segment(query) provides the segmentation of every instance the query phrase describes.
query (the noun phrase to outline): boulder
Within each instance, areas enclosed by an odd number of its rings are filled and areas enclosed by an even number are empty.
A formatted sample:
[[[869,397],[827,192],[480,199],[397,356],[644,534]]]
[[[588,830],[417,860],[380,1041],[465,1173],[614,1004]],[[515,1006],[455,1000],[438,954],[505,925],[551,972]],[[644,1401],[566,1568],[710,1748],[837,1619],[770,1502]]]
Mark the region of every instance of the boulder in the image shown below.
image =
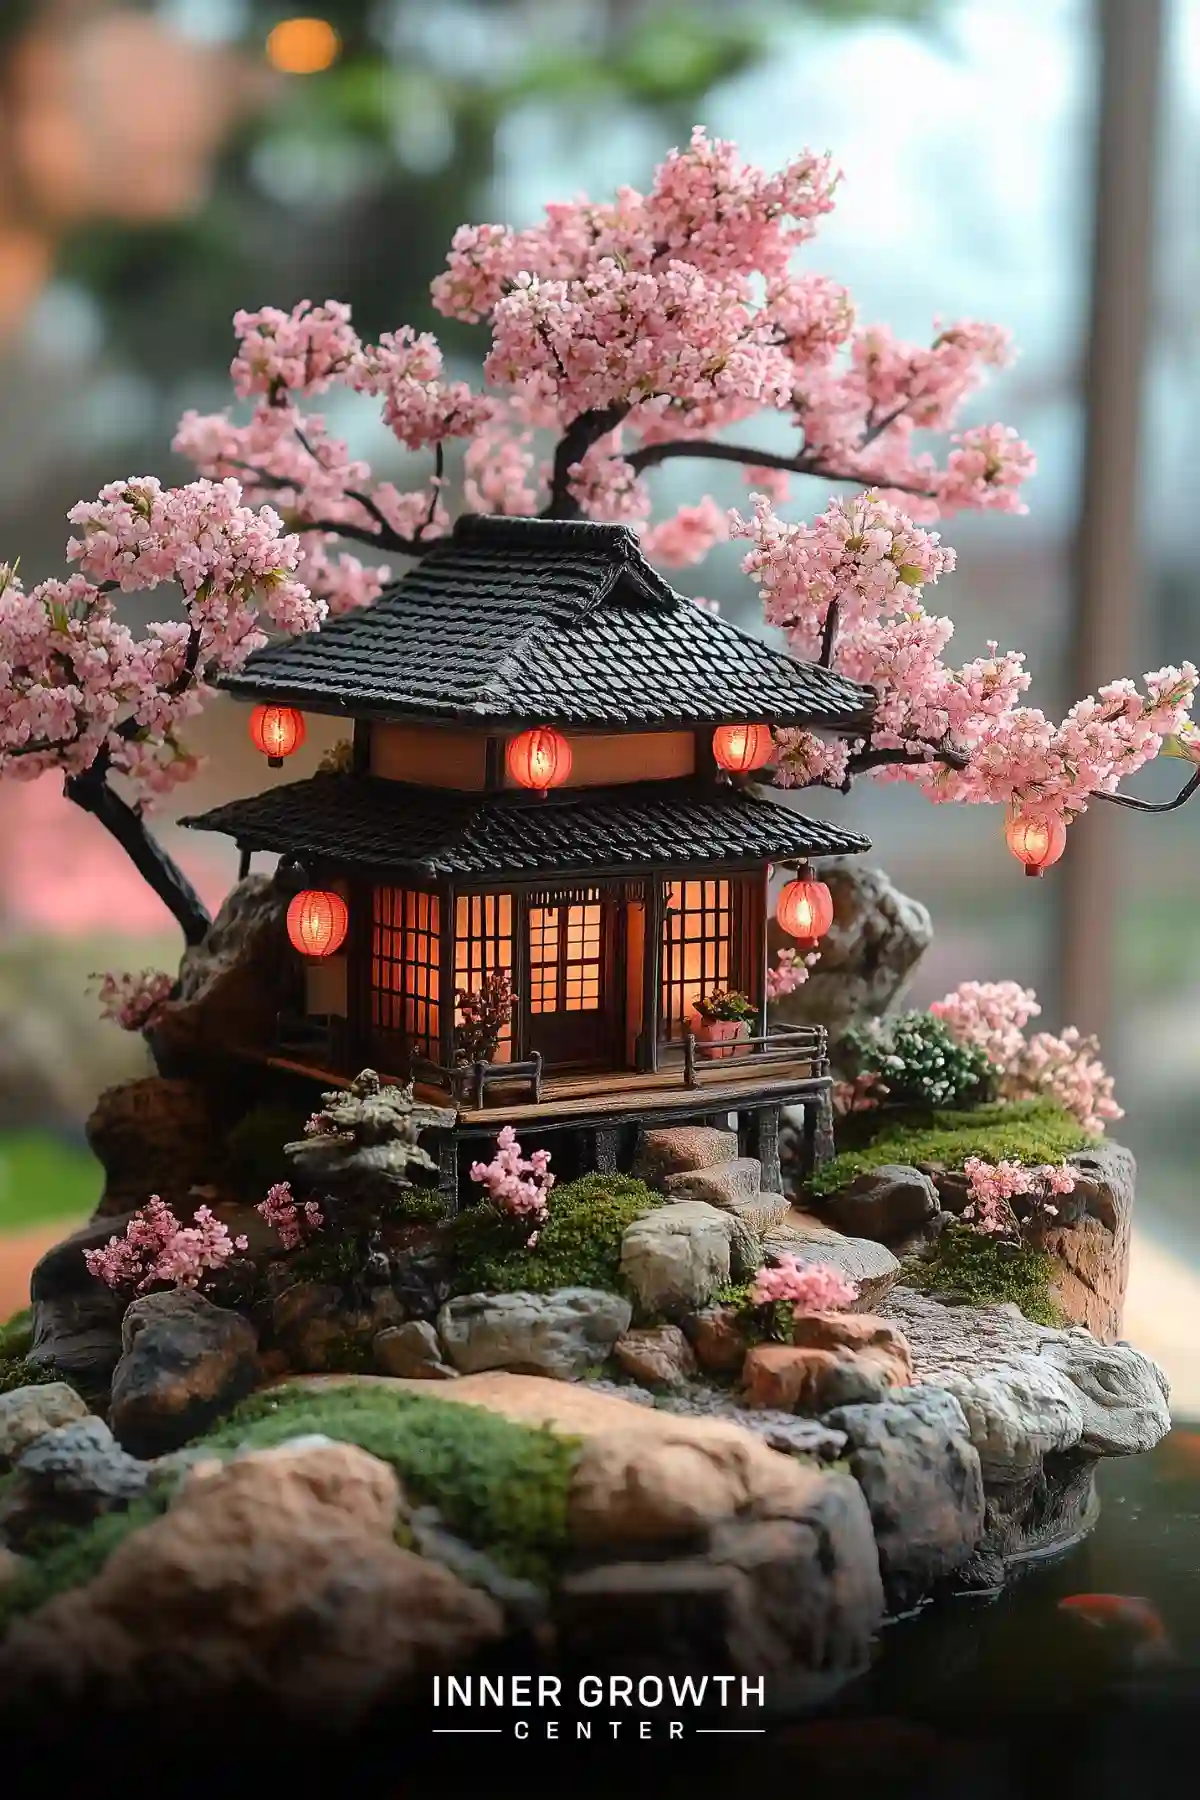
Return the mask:
[[[624,1371],[645,1386],[678,1386],[696,1373],[696,1359],[689,1341],[677,1326],[667,1325],[656,1328],[626,1332],[614,1345],[613,1356]]]
[[[14,1625],[0,1652],[0,1684],[6,1697],[58,1704],[92,1702],[115,1712],[128,1703],[161,1707],[217,1703],[300,1726],[318,1721],[350,1728],[382,1700],[428,1697],[430,1675],[460,1669],[504,1630],[501,1609],[438,1563],[398,1546],[393,1535],[402,1498],[392,1469],[354,1445],[311,1443],[258,1452],[192,1469],[169,1511],[120,1543],[91,1582],[56,1597]]]
[[[749,1198],[734,1200],[727,1208],[758,1238],[773,1226],[785,1222],[791,1210],[792,1202],[782,1194],[760,1192]]]
[[[846,1236],[794,1206],[783,1221],[765,1231],[762,1240],[764,1251],[775,1256],[790,1254],[800,1263],[825,1263],[857,1283],[859,1291],[854,1310],[870,1311],[878,1305],[900,1278],[900,1262],[888,1248],[872,1239]]]
[[[748,1346],[740,1322],[737,1309],[731,1305],[717,1305],[683,1316],[682,1327],[691,1345],[698,1363],[706,1372],[720,1375],[740,1373]]]
[[[633,1172],[653,1186],[659,1186],[666,1177],[679,1172],[712,1168],[738,1157],[738,1138],[736,1132],[703,1125],[684,1125],[643,1131],[639,1144]]]
[[[385,1374],[406,1378],[441,1380],[456,1378],[456,1371],[445,1361],[437,1333],[433,1326],[424,1320],[414,1320],[398,1326],[391,1326],[379,1332],[373,1340],[373,1356],[376,1367]]]
[[[288,994],[293,969],[285,922],[289,896],[268,877],[251,875],[241,880],[228,894],[203,940],[187,950],[181,963],[177,996],[162,1007],[147,1038],[161,1074],[168,1076],[185,1075],[215,1056],[224,1056],[230,1044],[251,1047],[269,1044],[275,1036],[277,1015]]]
[[[940,1212],[939,1195],[929,1175],[907,1165],[887,1164],[865,1173],[821,1202],[822,1213],[838,1230],[855,1237],[870,1238],[888,1245],[906,1242]]]
[[[667,1175],[660,1184],[672,1199],[702,1201],[718,1207],[727,1208],[736,1201],[748,1199],[760,1192],[762,1165],[758,1158],[736,1157],[712,1167]]]
[[[917,1387],[899,1391],[880,1404],[842,1406],[827,1416],[827,1422],[847,1435],[845,1458],[870,1510],[888,1604],[892,1611],[907,1611],[969,1559],[984,1536],[985,1508],[981,1466],[962,1409],[953,1397],[938,1390]]]
[[[82,1250],[101,1247],[114,1235],[121,1236],[130,1215],[113,1218],[96,1219],[49,1250],[35,1266],[30,1279],[33,1344],[28,1359],[38,1367],[58,1374],[88,1398],[99,1402],[106,1399],[112,1374],[121,1353],[120,1325],[126,1301],[88,1273]]]
[[[447,1360],[463,1375],[501,1369],[538,1374],[565,1381],[575,1380],[605,1361],[632,1318],[629,1301],[614,1293],[598,1289],[564,1288],[545,1293],[523,1292],[465,1295],[449,1301],[438,1314],[438,1332]]]
[[[184,1289],[146,1295],[132,1302],[122,1323],[123,1354],[113,1375],[109,1419],[118,1442],[131,1453],[144,1458],[166,1455],[203,1431],[256,1385],[258,1334],[246,1316],[213,1304],[199,1293]]]
[[[627,1227],[622,1240],[621,1273],[645,1312],[672,1319],[706,1305],[718,1288],[751,1272],[762,1261],[754,1236],[735,1215],[701,1201],[678,1201],[662,1206],[634,1221]]]
[[[336,1372],[371,1367],[374,1341],[382,1330],[405,1322],[405,1309],[390,1286],[373,1290],[361,1304],[354,1303],[339,1287],[314,1281],[293,1282],[273,1298],[271,1309],[271,1327],[276,1346],[284,1352],[292,1369],[302,1373]]]
[[[845,1352],[875,1358],[892,1373],[891,1387],[908,1386],[912,1381],[913,1372],[910,1348],[903,1334],[894,1323],[874,1315],[847,1311],[801,1313],[793,1318],[792,1345]]]
[[[1056,1268],[1051,1287],[1058,1305],[1072,1323],[1086,1327],[1099,1339],[1108,1344],[1120,1339],[1130,1257],[1136,1166],[1132,1153],[1117,1144],[1106,1144],[1096,1149],[1078,1153],[1067,1159],[1078,1172],[1076,1193],[1066,1198],[1082,1202],[1083,1214],[1074,1224],[1060,1222],[1039,1234],[1039,1247],[1050,1256]]]
[[[1135,1453],[1152,1449],[1170,1430],[1167,1381],[1157,1364],[1127,1345],[1103,1345],[1080,1327],[1061,1332],[1029,1322],[1014,1305],[947,1307],[929,1297],[898,1286],[881,1309],[904,1332],[911,1349],[916,1382],[948,1390],[960,1401],[988,1483],[1020,1482],[1030,1478],[1045,1457],[1076,1449],[1097,1456]]]
[[[185,1205],[190,1187],[211,1181],[219,1154],[220,1137],[208,1094],[196,1081],[150,1076],[103,1090],[86,1124],[88,1142],[105,1171],[105,1187],[94,1216],[105,1219],[136,1210],[156,1193],[177,1211],[189,1216],[195,1207]]]
[[[14,1548],[21,1550],[47,1528],[84,1526],[104,1513],[123,1509],[145,1492],[150,1481],[147,1466],[125,1452],[116,1442],[108,1426],[98,1417],[89,1416],[44,1432],[20,1455],[0,1501],[0,1530]]]
[[[744,1402],[749,1407],[821,1415],[842,1404],[879,1401],[892,1383],[886,1360],[850,1351],[770,1343],[753,1346],[746,1355],[741,1377]]]
[[[783,1023],[824,1025],[834,1047],[850,1027],[884,1014],[900,1001],[916,966],[932,940],[932,924],[926,907],[900,893],[881,869],[863,865],[857,857],[822,863],[821,876],[831,889],[834,911],[833,923],[821,943],[821,958],[802,987],[776,1001],[773,1014]],[[772,918],[768,941],[772,960],[779,949],[795,945]]]
[[[14,1389],[0,1396],[0,1472],[4,1471],[33,1443],[49,1431],[89,1416],[89,1410],[84,1400],[73,1388],[61,1381]]]

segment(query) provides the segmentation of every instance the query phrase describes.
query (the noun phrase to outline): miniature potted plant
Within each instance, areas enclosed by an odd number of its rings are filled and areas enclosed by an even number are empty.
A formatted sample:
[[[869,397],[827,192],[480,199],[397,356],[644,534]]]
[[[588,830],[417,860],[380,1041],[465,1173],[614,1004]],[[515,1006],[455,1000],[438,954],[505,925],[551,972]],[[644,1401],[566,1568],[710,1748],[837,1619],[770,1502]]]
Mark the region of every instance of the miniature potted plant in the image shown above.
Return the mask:
[[[699,1045],[698,1054],[705,1060],[725,1059],[737,1055],[737,1041],[748,1036],[748,1022],[757,1017],[758,1010],[747,995],[733,990],[717,990],[697,1000],[694,1004],[694,1030]]]
[[[495,970],[485,976],[479,988],[474,990],[459,989],[456,996],[460,1017],[455,1039],[456,1054],[459,1066],[492,1062],[504,1031],[511,1022],[515,996],[508,970]]]

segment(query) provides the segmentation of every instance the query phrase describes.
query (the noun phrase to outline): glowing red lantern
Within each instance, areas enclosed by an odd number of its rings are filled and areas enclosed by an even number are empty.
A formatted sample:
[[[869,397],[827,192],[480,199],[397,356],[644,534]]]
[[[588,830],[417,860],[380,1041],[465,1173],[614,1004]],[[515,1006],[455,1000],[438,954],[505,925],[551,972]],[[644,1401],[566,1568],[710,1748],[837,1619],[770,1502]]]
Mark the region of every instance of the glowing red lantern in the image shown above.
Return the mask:
[[[303,715],[293,707],[273,705],[259,705],[253,709],[250,719],[250,734],[255,747],[267,757],[269,766],[275,768],[282,767],[284,758],[295,752],[304,742],[306,731]]]
[[[520,786],[545,793],[549,788],[560,785],[569,777],[572,764],[571,748],[565,737],[551,727],[537,727],[526,731],[508,742],[506,757],[509,774]]]
[[[814,880],[806,872],[785,886],[779,897],[776,916],[782,929],[797,939],[799,948],[807,951],[816,948],[818,941],[829,929],[833,920],[833,903],[829,888],[825,883]]]
[[[713,752],[716,761],[721,768],[736,774],[745,774],[763,767],[769,760],[773,751],[772,734],[767,726],[760,724],[731,724],[718,727],[713,736]]]
[[[287,927],[290,940],[295,949],[307,957],[322,958],[334,954],[345,942],[349,920],[348,908],[342,898],[334,892],[317,890],[303,890],[292,899],[287,912]]]
[[[1059,860],[1063,853],[1066,841],[1066,824],[1058,814],[1043,817],[1033,816],[1017,812],[1010,816],[1006,829],[1006,840],[1011,851],[1024,866],[1026,876],[1040,877],[1046,868]]]

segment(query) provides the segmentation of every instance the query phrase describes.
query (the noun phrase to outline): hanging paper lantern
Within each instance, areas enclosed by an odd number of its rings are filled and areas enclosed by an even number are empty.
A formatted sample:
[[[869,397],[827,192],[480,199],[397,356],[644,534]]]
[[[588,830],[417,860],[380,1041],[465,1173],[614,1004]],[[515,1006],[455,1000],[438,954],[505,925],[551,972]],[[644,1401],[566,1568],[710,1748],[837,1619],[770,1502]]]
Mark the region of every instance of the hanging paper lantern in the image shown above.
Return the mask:
[[[572,754],[568,740],[551,727],[535,727],[508,741],[506,756],[508,770],[511,776],[520,786],[542,792],[565,782],[571,772]]]
[[[828,886],[807,874],[786,884],[779,897],[776,916],[782,929],[797,939],[799,949],[810,950],[816,948],[818,941],[829,929],[833,920],[833,902]]]
[[[1046,868],[1059,860],[1063,853],[1066,841],[1066,826],[1060,815],[1037,816],[1016,812],[1010,816],[1006,829],[1006,840],[1011,851],[1024,866],[1026,875],[1040,877]]]
[[[718,766],[732,773],[744,774],[763,767],[769,760],[773,751],[773,739],[768,727],[761,724],[731,724],[718,727],[713,736],[713,753]]]
[[[345,942],[349,920],[348,908],[342,898],[335,892],[309,889],[298,893],[292,900],[287,911],[287,927],[290,940],[295,949],[307,957],[322,958],[334,954]]]
[[[303,714],[293,707],[274,705],[259,705],[253,709],[250,719],[250,734],[255,747],[267,757],[269,766],[277,768],[282,766],[284,758],[295,752],[304,742],[306,730]]]

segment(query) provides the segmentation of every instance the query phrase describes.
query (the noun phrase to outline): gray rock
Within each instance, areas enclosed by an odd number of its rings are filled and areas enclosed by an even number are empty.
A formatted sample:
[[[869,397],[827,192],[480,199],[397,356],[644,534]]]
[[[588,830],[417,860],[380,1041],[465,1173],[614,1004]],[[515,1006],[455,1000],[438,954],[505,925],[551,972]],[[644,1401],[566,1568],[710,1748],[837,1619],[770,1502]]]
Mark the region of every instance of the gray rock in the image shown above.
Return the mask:
[[[926,907],[898,892],[882,869],[863,865],[858,858],[822,863],[821,878],[829,885],[834,903],[834,920],[821,945],[821,960],[802,987],[775,1003],[775,1014],[781,1022],[824,1024],[834,1046],[850,1027],[880,1016],[899,1002],[918,962],[932,940],[932,924]],[[772,919],[769,930],[770,954],[793,943]]]
[[[678,1326],[667,1325],[655,1328],[626,1332],[614,1346],[613,1355],[619,1366],[636,1380],[647,1386],[677,1386],[696,1373],[696,1360],[690,1344]]]
[[[683,1171],[668,1175],[662,1181],[663,1188],[673,1199],[702,1201],[718,1207],[729,1207],[734,1201],[749,1199],[760,1191],[762,1168],[760,1160],[752,1157],[736,1157],[712,1167],[698,1170]]]
[[[899,1391],[879,1405],[846,1405],[827,1415],[827,1423],[847,1434],[849,1470],[861,1487],[870,1510],[888,1603],[893,1612],[908,1610],[970,1557],[984,1536],[985,1508],[981,1464],[961,1408],[948,1393],[921,1388]]]
[[[654,1394],[636,1387],[601,1378],[585,1383],[590,1388],[629,1401],[685,1416],[714,1417],[732,1422],[762,1437],[773,1450],[819,1462],[829,1462],[839,1458],[846,1444],[845,1434],[830,1428],[826,1422],[772,1409],[750,1409],[738,1404],[730,1390],[699,1381],[674,1390]]]
[[[786,1221],[763,1232],[762,1244],[765,1251],[776,1256],[791,1254],[801,1263],[822,1263],[831,1266],[858,1284],[859,1294],[854,1310],[874,1311],[895,1285],[900,1275],[900,1262],[888,1248],[872,1239],[849,1237],[822,1226],[817,1221],[799,1222],[804,1218],[793,1209]]]
[[[607,1359],[616,1341],[629,1326],[632,1311],[628,1300],[608,1291],[583,1288],[564,1288],[545,1293],[520,1292],[461,1296],[446,1303],[438,1316],[438,1333],[448,1361],[463,1375],[498,1369],[542,1375],[565,1380],[577,1379]]]
[[[204,1430],[255,1386],[258,1374],[256,1329],[244,1315],[217,1306],[195,1291],[177,1290],[143,1296],[130,1305],[122,1321],[123,1355],[114,1372],[109,1417],[115,1436],[123,1447],[139,1457],[156,1457],[176,1449]]]
[[[425,1506],[412,1510],[407,1521],[414,1545],[421,1555],[441,1563],[470,1586],[486,1593],[501,1607],[513,1625],[527,1629],[541,1623],[547,1612],[547,1595],[538,1585],[507,1573],[488,1555],[449,1532],[437,1507]]]
[[[444,1359],[436,1329],[425,1320],[415,1320],[380,1331],[373,1341],[373,1355],[376,1366],[384,1373],[393,1377],[438,1380],[455,1378],[456,1372]]]
[[[1027,1480],[1045,1457],[1077,1449],[1103,1455],[1148,1451],[1165,1436],[1170,1426],[1165,1376],[1150,1359],[1125,1345],[1103,1345],[1079,1328],[1063,1332],[1030,1323],[1014,1305],[948,1307],[906,1288],[897,1288],[880,1310],[908,1336],[917,1381],[945,1389],[960,1401],[988,1483]]]
[[[146,1491],[150,1480],[149,1468],[118,1446],[108,1426],[95,1416],[61,1426],[41,1436],[21,1454],[0,1505],[0,1530],[18,1552],[31,1544],[45,1527],[82,1527],[107,1511],[122,1510]]]
[[[770,1228],[785,1221],[792,1208],[790,1199],[782,1194],[760,1192],[751,1197],[733,1201],[728,1208],[758,1239]]]
[[[755,1611],[755,1589],[749,1577],[731,1563],[717,1564],[698,1556],[657,1562],[611,1562],[565,1577],[556,1596],[555,1617],[559,1650],[568,1662],[591,1673],[662,1674],[677,1670],[682,1676],[699,1668],[716,1673],[762,1674],[762,1633]]]
[[[131,1214],[94,1220],[46,1252],[32,1272],[30,1283],[33,1344],[28,1358],[36,1367],[56,1373],[90,1399],[101,1403],[106,1399],[113,1371],[121,1353],[120,1323],[126,1301],[88,1273],[82,1251],[103,1246],[114,1235],[121,1236]]]
[[[904,1242],[938,1214],[940,1205],[937,1190],[929,1176],[910,1166],[887,1164],[865,1173],[822,1203],[822,1212],[840,1230],[851,1236],[871,1238],[888,1245]]]
[[[698,1200],[669,1203],[633,1221],[622,1236],[621,1273],[646,1312],[672,1319],[705,1306],[717,1290],[731,1281],[757,1254],[757,1243],[736,1216]]]
[[[80,1395],[65,1383],[55,1382],[18,1388],[0,1396],[0,1471],[7,1469],[31,1444],[51,1430],[89,1416],[89,1409]]]
[[[690,1125],[646,1130],[640,1140],[633,1172],[652,1185],[659,1185],[664,1178],[681,1171],[707,1169],[738,1157],[738,1138],[736,1132],[704,1125]]]
[[[172,1077],[202,1072],[206,1058],[234,1043],[249,1046],[269,1044],[274,1036],[278,1013],[288,994],[290,955],[285,922],[288,897],[269,876],[251,875],[238,882],[226,897],[202,942],[189,948],[181,961],[177,996],[163,1005],[147,1038],[161,1075]]]

